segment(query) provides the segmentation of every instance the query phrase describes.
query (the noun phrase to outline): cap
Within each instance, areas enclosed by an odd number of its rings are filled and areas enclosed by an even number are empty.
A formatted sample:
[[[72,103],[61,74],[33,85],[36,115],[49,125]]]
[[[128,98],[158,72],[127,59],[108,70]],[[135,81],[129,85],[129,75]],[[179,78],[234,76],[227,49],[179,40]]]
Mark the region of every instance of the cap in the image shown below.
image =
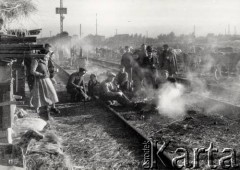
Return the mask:
[[[169,47],[168,44],[164,44],[163,47]]]
[[[50,47],[51,47],[51,45],[47,43],[45,44],[45,48]]]
[[[95,77],[97,76],[95,74],[91,74],[90,77],[90,78]]]
[[[79,68],[79,72],[85,72],[86,74],[86,69],[82,68]]]
[[[146,52],[152,52],[153,51],[151,46],[147,46],[146,50],[148,51]]]

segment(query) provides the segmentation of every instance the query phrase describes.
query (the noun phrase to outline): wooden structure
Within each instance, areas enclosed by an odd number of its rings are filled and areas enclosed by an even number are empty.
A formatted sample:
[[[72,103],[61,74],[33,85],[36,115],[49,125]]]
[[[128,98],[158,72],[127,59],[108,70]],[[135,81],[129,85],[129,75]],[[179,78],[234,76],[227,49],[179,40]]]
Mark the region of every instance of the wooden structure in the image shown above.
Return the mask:
[[[25,96],[25,83],[27,71],[25,66],[30,67],[31,59],[33,57],[43,57],[45,54],[38,54],[38,50],[43,49],[43,45],[36,44],[36,37],[17,37],[9,36],[2,35],[4,36],[0,36],[0,143],[11,143],[12,141],[11,134],[11,130],[16,104],[23,103],[20,101],[16,101]]]

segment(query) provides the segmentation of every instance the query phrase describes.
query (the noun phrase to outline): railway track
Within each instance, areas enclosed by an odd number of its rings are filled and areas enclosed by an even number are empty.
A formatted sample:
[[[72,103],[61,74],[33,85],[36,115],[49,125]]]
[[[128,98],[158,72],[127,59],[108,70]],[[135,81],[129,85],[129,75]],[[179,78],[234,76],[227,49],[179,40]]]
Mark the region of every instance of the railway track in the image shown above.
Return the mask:
[[[240,109],[239,104],[235,103],[225,98],[228,95],[235,94],[240,92],[238,91],[230,90],[225,87],[212,84],[207,84],[208,94],[206,95],[196,92],[191,92],[185,96],[189,99],[182,99],[189,102],[186,106],[186,114],[176,120],[177,119],[169,119],[154,109],[146,113],[142,114],[130,112],[123,109],[116,108],[115,111],[121,116],[130,124],[136,128],[146,136],[150,136],[161,143],[170,141],[171,145],[167,150],[168,156],[170,159],[174,158],[175,149],[184,146],[189,150],[202,146],[209,146],[209,143],[216,143],[220,149],[227,147],[237,147],[238,143],[236,135],[238,136],[240,117],[239,113]],[[193,82],[185,78],[178,77],[176,81],[191,89],[195,82]],[[198,169],[203,169],[208,167],[201,167]],[[100,65],[105,63],[102,60]],[[228,141],[231,137],[231,142]],[[204,142],[199,142],[200,139]],[[97,60],[93,61],[97,63]],[[219,159],[222,156],[218,156]],[[221,169],[220,167],[216,169]]]
[[[119,133],[123,133],[126,139],[127,138],[133,138],[130,140],[134,141],[135,145],[138,144],[138,147],[132,148],[135,149],[135,152],[141,153],[141,157],[143,160],[143,157],[144,153],[142,152],[143,148],[143,143],[148,141],[151,142],[152,140],[127,121],[124,117],[115,110],[99,100],[96,100],[97,104],[106,109],[109,115],[109,111],[114,116],[107,116],[108,121],[113,121],[117,124],[123,128],[117,129]],[[154,152],[154,158],[158,158],[153,161],[152,163],[153,169],[167,169],[165,170],[172,169],[176,169],[176,167],[173,167],[170,157],[164,152],[162,153],[158,153],[158,155],[156,155],[157,151],[162,147],[158,144],[157,144],[153,146]],[[69,73],[65,70],[55,63],[55,65],[58,69],[59,71],[58,75],[60,75],[59,80],[57,81],[63,82],[67,82],[68,76],[69,78]],[[111,117],[111,119],[108,118]]]
[[[197,101],[187,104],[186,112],[183,116],[176,119],[169,118],[161,114],[155,109],[151,109],[144,113],[139,112],[117,107],[111,107],[101,104],[103,106],[109,111],[113,113],[119,120],[137,134],[141,141],[151,141],[150,137],[160,143],[156,147],[156,151],[161,148],[160,144],[164,143],[171,143],[171,146],[161,155],[161,159],[158,163],[158,167],[169,169],[177,169],[172,167],[171,161],[174,157],[174,149],[185,144],[190,149],[196,147],[203,146],[197,141],[202,138],[204,139],[204,144],[208,145],[207,142],[216,141],[220,147],[229,146],[226,138],[231,138],[233,134],[238,132],[238,123],[240,119],[239,111],[240,109],[238,106],[224,101],[220,101],[209,96],[203,96],[196,93],[187,94],[187,101],[197,100]],[[186,86],[191,87],[191,83],[188,79],[178,78],[178,82]],[[236,145],[238,143],[235,135],[232,145]],[[222,138],[219,140],[215,134],[221,134]],[[199,134],[197,139],[191,137],[195,134]],[[191,144],[195,142],[199,144],[198,146]],[[190,145],[183,141],[190,141]],[[104,64],[104,60],[100,63]],[[224,141],[222,143],[218,141]]]

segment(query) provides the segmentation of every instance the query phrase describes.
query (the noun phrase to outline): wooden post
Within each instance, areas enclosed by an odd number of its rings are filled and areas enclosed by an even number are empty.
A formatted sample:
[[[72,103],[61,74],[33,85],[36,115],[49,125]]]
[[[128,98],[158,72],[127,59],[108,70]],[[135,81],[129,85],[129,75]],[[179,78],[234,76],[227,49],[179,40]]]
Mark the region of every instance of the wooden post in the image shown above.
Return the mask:
[[[0,143],[12,143],[11,129],[13,121],[14,114],[16,106],[17,105],[12,105],[11,103],[8,105],[0,106]],[[12,65],[10,64],[7,65],[7,63],[1,63],[0,67],[3,74],[0,75],[0,102],[10,102],[14,100],[13,97],[13,88],[12,69]]]

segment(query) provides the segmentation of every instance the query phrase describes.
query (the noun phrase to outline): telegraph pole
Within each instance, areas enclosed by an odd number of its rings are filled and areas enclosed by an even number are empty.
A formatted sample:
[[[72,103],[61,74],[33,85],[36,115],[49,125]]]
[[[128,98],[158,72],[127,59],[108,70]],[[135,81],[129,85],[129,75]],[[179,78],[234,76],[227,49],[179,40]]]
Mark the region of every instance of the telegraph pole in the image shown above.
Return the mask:
[[[60,12],[60,33],[64,32],[63,31],[63,20],[64,18],[62,12]],[[60,0],[60,9],[64,8],[63,7],[63,0]]]
[[[194,24],[193,34],[195,37],[196,31],[195,25]]]
[[[64,32],[63,31],[63,25],[64,15],[62,14],[67,14],[67,8],[63,8],[63,0],[60,0],[60,8],[56,8],[56,14],[60,14],[60,33]]]
[[[228,24],[228,35],[230,35],[230,24]]]
[[[82,32],[81,23],[80,26],[80,37],[81,39]]]
[[[98,25],[97,20],[97,12],[96,14],[96,36],[98,34],[97,31],[97,23]]]

